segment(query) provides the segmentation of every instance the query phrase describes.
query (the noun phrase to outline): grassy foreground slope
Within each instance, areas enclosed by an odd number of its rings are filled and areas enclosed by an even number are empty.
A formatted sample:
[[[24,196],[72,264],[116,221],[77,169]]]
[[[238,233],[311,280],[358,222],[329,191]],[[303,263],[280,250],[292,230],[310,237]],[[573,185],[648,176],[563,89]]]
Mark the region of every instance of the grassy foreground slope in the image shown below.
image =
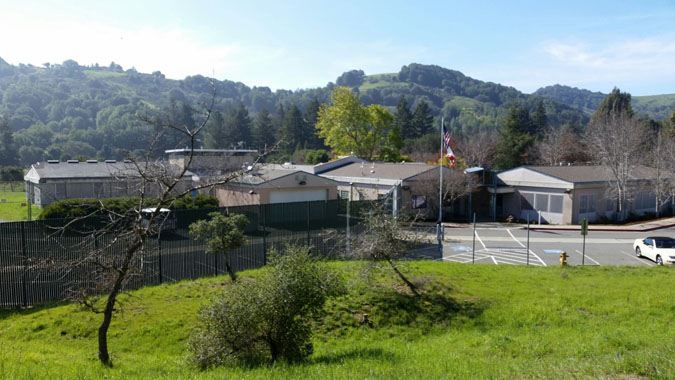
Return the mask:
[[[217,379],[226,378],[249,379],[470,379],[552,379],[605,378],[610,379],[675,378],[675,323],[675,297],[667,292],[675,288],[675,272],[670,268],[601,267],[539,268],[519,266],[489,266],[431,262],[410,262],[406,268],[426,290],[418,301],[404,293],[375,285],[389,281],[390,277],[374,276],[367,281],[362,279],[357,263],[334,263],[350,280],[350,293],[329,302],[323,324],[315,336],[315,354],[304,364],[248,368],[218,368],[202,372],[187,365],[185,343],[200,306],[213,294],[226,290],[229,280],[222,277],[147,288],[134,292],[124,300],[124,311],[116,317],[111,328],[110,346],[115,367],[105,370],[96,360],[96,330],[99,317],[74,305],[63,305],[25,311],[0,313],[0,379],[91,379],[98,378],[119,379]],[[358,318],[363,313],[370,313],[372,326],[359,326]],[[243,272],[242,277],[255,276],[255,272]]]

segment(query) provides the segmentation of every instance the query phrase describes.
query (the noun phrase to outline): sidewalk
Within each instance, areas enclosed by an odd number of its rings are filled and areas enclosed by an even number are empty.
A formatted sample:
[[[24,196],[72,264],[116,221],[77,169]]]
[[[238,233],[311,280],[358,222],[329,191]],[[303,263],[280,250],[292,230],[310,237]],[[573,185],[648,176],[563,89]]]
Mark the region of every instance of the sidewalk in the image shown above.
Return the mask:
[[[609,225],[589,224],[589,231],[610,231],[633,232],[646,232],[658,230],[666,228],[675,227],[675,217],[668,217],[655,220],[635,222],[622,225]],[[580,225],[563,225],[545,224],[539,225],[531,223],[530,230],[540,230],[544,231],[549,230],[553,231],[557,230],[566,231],[580,231]],[[481,223],[476,226],[485,227],[488,225],[496,227],[505,227],[525,229],[527,225],[521,224],[493,223]],[[471,227],[471,223],[443,223],[446,228],[466,228]]]

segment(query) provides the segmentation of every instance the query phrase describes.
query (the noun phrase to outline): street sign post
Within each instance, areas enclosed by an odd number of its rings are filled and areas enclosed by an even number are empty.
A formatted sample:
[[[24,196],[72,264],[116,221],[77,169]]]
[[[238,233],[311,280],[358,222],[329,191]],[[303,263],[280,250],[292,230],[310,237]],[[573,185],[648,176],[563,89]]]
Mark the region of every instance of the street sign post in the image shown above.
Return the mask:
[[[586,236],[588,233],[588,220],[589,219],[585,218],[581,220],[581,235],[583,236],[582,251],[582,267],[585,263],[585,244]]]

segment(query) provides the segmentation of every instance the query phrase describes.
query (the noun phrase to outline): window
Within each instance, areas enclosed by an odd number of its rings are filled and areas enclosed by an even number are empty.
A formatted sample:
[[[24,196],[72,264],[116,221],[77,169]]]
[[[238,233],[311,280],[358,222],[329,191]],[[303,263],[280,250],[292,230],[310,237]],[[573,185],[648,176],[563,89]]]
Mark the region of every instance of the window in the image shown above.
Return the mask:
[[[342,190],[338,192],[338,195],[339,199],[349,199],[349,191],[343,190]]]
[[[606,204],[606,212],[614,212],[616,209],[617,200],[615,199],[607,199]]]
[[[426,200],[426,196],[420,195],[412,195],[412,208],[415,209],[423,209],[427,207]]]
[[[532,193],[522,193],[521,191],[521,209],[524,210],[531,210],[533,209],[534,201],[534,194]]]
[[[549,195],[547,194],[535,194],[535,209],[542,212],[547,212],[548,210],[548,199]]]
[[[550,197],[549,212],[554,213],[562,213],[563,211],[563,196],[561,195],[551,195]]]
[[[582,195],[580,198],[580,206],[579,213],[581,214],[588,213],[592,213],[596,211],[596,197],[593,193],[593,195]]]
[[[641,192],[637,194],[635,201],[635,209],[638,210],[650,209],[654,209],[656,205],[655,197],[649,192]]]

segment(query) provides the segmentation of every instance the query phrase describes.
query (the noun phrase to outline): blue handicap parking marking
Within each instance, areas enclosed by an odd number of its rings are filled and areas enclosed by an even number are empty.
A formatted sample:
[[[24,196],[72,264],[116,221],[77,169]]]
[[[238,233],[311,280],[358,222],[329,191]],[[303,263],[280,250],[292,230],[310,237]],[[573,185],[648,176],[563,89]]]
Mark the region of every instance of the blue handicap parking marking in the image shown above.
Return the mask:
[[[543,252],[549,254],[561,254],[565,251],[558,249],[543,249]]]
[[[450,247],[453,251],[458,252],[467,252],[472,250],[472,248],[471,247],[463,246],[453,246],[451,247]]]

